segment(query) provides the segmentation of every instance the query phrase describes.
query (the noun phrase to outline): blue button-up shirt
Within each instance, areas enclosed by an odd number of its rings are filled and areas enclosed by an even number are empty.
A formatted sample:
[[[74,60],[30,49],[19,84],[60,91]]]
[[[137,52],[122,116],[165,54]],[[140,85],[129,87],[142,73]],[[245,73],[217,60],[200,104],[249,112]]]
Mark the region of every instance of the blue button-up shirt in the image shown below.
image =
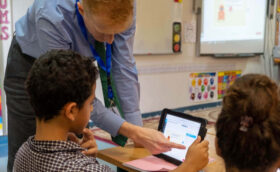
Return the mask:
[[[15,24],[16,34],[16,38],[21,48],[23,53],[36,58],[48,51],[52,49],[70,49],[79,53],[84,56],[93,57],[87,41],[84,37],[77,22],[77,17],[75,9],[75,0],[36,0],[28,10],[25,16],[24,16]],[[131,27],[122,33],[115,35],[114,41],[112,47],[112,74],[116,87],[117,92],[122,110],[124,112],[125,120],[136,125],[142,125],[142,120],[139,108],[139,89],[138,76],[136,68],[135,60],[133,56],[133,43],[135,31],[135,14],[136,10],[134,10],[134,21]],[[115,137],[124,120],[106,108],[104,106],[98,99],[95,100],[93,112],[91,118],[96,125],[112,134]],[[89,40],[91,40],[94,46],[94,37],[90,36]]]

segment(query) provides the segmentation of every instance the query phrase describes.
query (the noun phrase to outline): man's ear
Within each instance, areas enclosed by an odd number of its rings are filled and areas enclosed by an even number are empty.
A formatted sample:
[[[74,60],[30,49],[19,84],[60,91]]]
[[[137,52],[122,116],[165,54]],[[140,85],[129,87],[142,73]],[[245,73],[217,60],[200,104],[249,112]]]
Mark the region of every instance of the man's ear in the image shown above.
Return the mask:
[[[221,156],[221,150],[218,145],[218,139],[216,135],[215,140],[215,144],[216,154],[219,156]]]
[[[64,113],[65,117],[71,121],[74,121],[76,118],[78,112],[78,108],[77,103],[73,102],[69,102],[71,103],[67,103],[64,107]]]
[[[83,6],[79,1],[77,4],[79,12],[83,17],[84,15],[84,10]]]

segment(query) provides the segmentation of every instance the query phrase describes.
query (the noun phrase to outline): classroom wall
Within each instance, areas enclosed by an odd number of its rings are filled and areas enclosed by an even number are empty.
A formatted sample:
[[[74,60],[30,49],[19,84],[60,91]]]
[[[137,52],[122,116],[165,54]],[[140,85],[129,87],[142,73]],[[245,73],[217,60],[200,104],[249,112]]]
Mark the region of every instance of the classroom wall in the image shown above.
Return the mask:
[[[15,22],[23,16],[26,12],[28,8],[34,1],[35,0],[12,0],[12,4],[13,14],[12,13],[13,21],[13,30],[14,28]]]
[[[264,69],[262,61],[259,57],[248,58],[240,59],[242,58],[235,59],[231,58],[227,59],[216,59],[209,57],[198,57],[196,58],[194,54],[184,52],[180,55],[166,56],[157,56],[159,57],[151,56],[136,56],[137,65],[139,72],[139,79],[141,91],[140,102],[140,109],[144,112],[149,112],[156,111],[160,110],[164,108],[173,108],[184,107],[189,105],[196,104],[189,101],[188,88],[188,72],[211,72],[231,70],[242,70],[243,73],[264,73]],[[147,70],[147,68],[158,68],[160,71],[162,67],[169,70],[173,68],[175,72],[164,72],[163,68],[161,72],[145,72],[141,73],[142,69]],[[188,50],[193,51],[190,47],[194,48],[194,45],[186,44],[183,46],[183,50]],[[183,71],[176,72],[176,68],[182,64],[185,66]]]
[[[157,111],[167,107],[172,108],[184,107],[196,103],[188,102],[188,72],[206,72],[230,70],[242,70],[244,74],[253,72],[258,73],[267,73],[269,66],[267,63],[265,58],[260,56],[247,58],[224,58],[202,57],[196,57],[195,52],[195,43],[187,43],[183,40],[182,45],[182,53],[170,55],[139,55],[135,56],[137,66],[139,73],[139,80],[141,89],[140,108],[143,113]],[[28,7],[34,0],[12,0],[13,8],[13,22],[19,19],[26,11]],[[195,16],[192,12],[192,0],[183,0],[182,23],[188,23],[195,20]],[[102,95],[100,85],[96,93],[99,98]],[[183,27],[183,31],[182,35],[184,35],[184,24]]]
[[[202,57],[196,57],[195,52],[195,43],[187,43],[183,41],[181,54],[167,55],[143,55],[135,56],[139,73],[139,79],[141,91],[140,104],[140,108],[143,113],[148,112],[157,111],[166,108],[174,108],[183,107],[198,103],[195,103],[188,101],[188,72],[210,72],[230,70],[242,70],[243,73],[266,73],[264,65],[265,61],[261,56],[245,58],[224,58]],[[197,18],[192,11],[192,0],[183,0],[183,5],[182,20],[183,24],[191,22]],[[184,25],[183,27],[183,31],[182,35],[184,35]]]

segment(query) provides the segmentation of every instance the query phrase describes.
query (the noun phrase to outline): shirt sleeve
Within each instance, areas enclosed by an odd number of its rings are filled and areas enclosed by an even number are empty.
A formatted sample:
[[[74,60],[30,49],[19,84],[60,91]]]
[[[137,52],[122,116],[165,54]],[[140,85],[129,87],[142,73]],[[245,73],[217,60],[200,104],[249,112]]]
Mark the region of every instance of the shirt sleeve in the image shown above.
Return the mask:
[[[77,170],[74,171],[92,172],[114,172],[109,166],[101,164],[95,159],[97,158],[91,158],[91,161],[89,162],[85,161],[86,166],[84,168],[82,165],[81,169]]]
[[[36,54],[37,57],[43,54],[52,49],[71,49],[71,39],[67,33],[64,29],[61,23],[56,24],[50,21],[51,20],[45,17],[40,17],[37,21],[37,27],[36,33],[38,38],[38,42],[40,49],[40,50],[35,51],[39,54]]]
[[[115,114],[110,110],[106,108],[105,107],[102,103],[101,101],[96,98],[93,105],[94,107],[93,111],[90,118],[97,126],[108,132],[114,137],[118,135],[118,133],[119,129],[125,120],[123,119],[119,116]]]
[[[75,172],[113,172],[113,171],[109,166],[102,164],[99,163],[96,159],[97,158],[89,157],[85,157],[87,158],[81,157],[83,158],[75,158],[77,159],[73,162],[69,162],[69,165],[66,166],[68,167],[64,169],[62,168],[57,168],[55,171]],[[54,171],[53,169],[52,171]]]
[[[113,44],[112,59],[112,74],[115,84],[118,96],[122,110],[124,113],[125,120],[133,124],[141,126],[143,125],[142,118],[139,106],[140,94],[140,86],[138,80],[138,74],[135,61],[133,54],[133,48],[134,38],[136,26],[136,2],[135,0],[134,17],[133,24],[129,29],[124,32],[120,34],[115,35],[115,39]]]
[[[105,165],[100,165],[101,164],[97,165],[90,165],[86,167],[86,168],[82,170],[82,169],[79,171],[88,172],[114,172],[111,168]]]

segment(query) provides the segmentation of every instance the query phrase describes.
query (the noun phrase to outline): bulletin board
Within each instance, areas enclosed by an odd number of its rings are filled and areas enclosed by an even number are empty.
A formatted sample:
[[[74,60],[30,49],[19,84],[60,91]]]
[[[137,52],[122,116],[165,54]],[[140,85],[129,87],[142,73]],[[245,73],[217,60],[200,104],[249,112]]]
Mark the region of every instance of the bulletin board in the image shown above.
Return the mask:
[[[134,43],[134,54],[166,54],[173,53],[172,46],[172,26],[175,21],[176,9],[175,10],[177,4],[172,0],[137,0],[137,8],[136,27],[136,31]]]
[[[190,102],[194,102],[215,101],[220,100],[225,96],[226,91],[233,83],[237,78],[241,77],[242,71],[240,70],[235,70],[233,71],[219,71],[215,72],[199,73],[190,73],[188,76],[188,80],[189,85],[188,87],[189,91],[189,95],[188,95]]]
[[[226,92],[226,91],[233,83],[237,78],[241,77],[242,70],[241,72],[241,70],[238,70],[234,71],[222,71],[218,72],[218,99],[222,99],[224,96]]]

